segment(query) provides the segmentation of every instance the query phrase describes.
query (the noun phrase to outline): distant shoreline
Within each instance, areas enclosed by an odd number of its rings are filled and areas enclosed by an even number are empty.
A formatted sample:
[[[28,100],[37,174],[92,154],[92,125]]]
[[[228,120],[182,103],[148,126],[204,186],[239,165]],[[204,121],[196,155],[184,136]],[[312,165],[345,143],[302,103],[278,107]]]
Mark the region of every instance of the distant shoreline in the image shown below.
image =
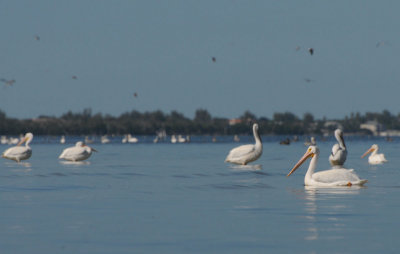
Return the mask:
[[[300,117],[288,112],[274,114],[272,119],[265,117],[258,117],[248,111],[244,112],[241,116],[233,119],[214,117],[205,109],[199,109],[195,112],[195,116],[191,119],[176,111],[165,113],[159,110],[151,112],[144,112],[134,111],[124,113],[119,116],[104,115],[100,113],[92,114],[91,109],[86,109],[79,113],[67,112],[59,117],[49,116],[41,116],[31,119],[19,119],[6,117],[6,113],[0,110],[0,135],[18,135],[22,133],[31,132],[37,135],[46,135],[50,136],[69,135],[73,136],[86,135],[123,135],[127,134],[144,135],[177,135],[209,135],[213,136],[236,135],[251,135],[251,125],[256,121],[259,125],[259,134],[265,135],[330,136],[336,128],[341,128],[346,135],[391,137],[400,135],[400,115],[394,115],[386,110],[380,113],[352,113],[343,119],[315,119],[311,113],[307,113]]]

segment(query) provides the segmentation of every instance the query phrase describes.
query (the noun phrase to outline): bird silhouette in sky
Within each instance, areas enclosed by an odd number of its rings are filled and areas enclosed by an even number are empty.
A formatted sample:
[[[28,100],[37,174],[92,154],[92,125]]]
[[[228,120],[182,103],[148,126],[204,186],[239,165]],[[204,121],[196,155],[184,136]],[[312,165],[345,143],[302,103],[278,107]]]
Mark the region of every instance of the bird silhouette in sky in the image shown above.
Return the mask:
[[[7,80],[3,78],[1,79],[0,80],[1,82],[5,83],[5,85],[11,86],[17,81],[15,79],[9,80]]]
[[[376,45],[377,48],[381,46],[389,45],[391,44],[387,41],[379,41]]]
[[[314,54],[314,49],[313,48],[309,48],[308,50],[311,56],[312,55]]]

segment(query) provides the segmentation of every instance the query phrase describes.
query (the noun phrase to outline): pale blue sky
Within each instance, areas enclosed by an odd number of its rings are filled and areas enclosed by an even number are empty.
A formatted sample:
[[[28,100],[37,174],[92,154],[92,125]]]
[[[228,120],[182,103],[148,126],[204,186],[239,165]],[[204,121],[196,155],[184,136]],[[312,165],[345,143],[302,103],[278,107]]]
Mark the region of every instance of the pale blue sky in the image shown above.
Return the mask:
[[[379,112],[386,108],[396,115],[399,111],[400,74],[399,69],[400,42],[399,21],[400,1],[374,1],[370,0],[344,1],[265,1],[218,0],[202,1],[132,1],[95,1],[12,0],[0,2],[0,78],[17,80],[12,88],[0,83],[0,107],[8,116],[26,118],[48,115],[59,116],[69,110],[80,112],[85,108],[92,108],[92,112],[116,115],[135,109],[142,112],[160,110],[167,113],[174,109],[192,118],[196,109],[205,108],[214,116],[236,117],[248,110],[259,116],[272,117],[273,113],[289,111],[301,116],[307,111],[318,117],[341,118],[352,112]],[[309,46],[315,48],[315,54],[311,57],[306,50]],[[379,47],[375,45],[380,41],[389,42]],[[218,59],[214,64],[210,59],[214,56]],[[35,40],[34,35],[39,35],[41,40]],[[134,92],[139,93],[137,98],[132,97]],[[296,46],[301,46],[302,50],[296,51]],[[72,79],[75,74],[79,79]]]

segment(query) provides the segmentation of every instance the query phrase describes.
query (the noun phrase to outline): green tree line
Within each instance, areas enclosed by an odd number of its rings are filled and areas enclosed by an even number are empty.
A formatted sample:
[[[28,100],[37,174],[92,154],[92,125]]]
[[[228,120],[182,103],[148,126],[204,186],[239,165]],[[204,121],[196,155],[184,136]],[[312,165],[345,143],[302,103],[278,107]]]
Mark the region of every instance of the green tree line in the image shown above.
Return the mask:
[[[290,112],[275,113],[271,119],[264,117],[258,117],[251,112],[247,111],[237,118],[236,124],[230,124],[229,118],[213,117],[206,109],[198,109],[192,119],[188,118],[176,111],[165,113],[160,110],[142,113],[135,110],[124,113],[119,116],[104,115],[100,113],[93,114],[91,109],[85,109],[81,112],[75,113],[70,111],[58,117],[50,116],[42,116],[32,119],[19,119],[7,117],[6,113],[0,110],[0,135],[15,135],[29,131],[37,135],[98,135],[113,134],[120,135],[131,133],[138,135],[154,135],[157,131],[165,130],[168,135],[175,134],[204,135],[218,135],[251,134],[251,125],[256,121],[259,125],[259,130],[262,135],[319,135],[324,131],[334,129],[335,125],[326,126],[328,121],[340,124],[346,132],[370,134],[367,130],[360,129],[360,125],[370,121],[374,121],[383,125],[388,129],[400,130],[400,114],[394,115],[386,110],[380,113],[352,113],[343,119],[315,119],[311,113],[306,113],[301,118]]]

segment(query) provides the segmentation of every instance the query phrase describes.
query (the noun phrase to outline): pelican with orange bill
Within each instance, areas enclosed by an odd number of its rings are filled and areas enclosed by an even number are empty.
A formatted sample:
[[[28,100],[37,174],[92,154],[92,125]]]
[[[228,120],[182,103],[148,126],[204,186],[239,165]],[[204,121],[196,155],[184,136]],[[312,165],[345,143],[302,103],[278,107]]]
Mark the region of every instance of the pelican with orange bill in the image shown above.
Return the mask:
[[[379,148],[377,144],[374,144],[360,157],[363,158],[370,153],[371,153],[368,159],[369,164],[374,164],[372,165],[381,164],[387,162],[387,158],[386,160],[384,153],[378,154],[378,150]]]
[[[305,176],[304,180],[304,184],[307,186],[323,187],[346,186],[358,185],[361,186],[367,182],[367,180],[359,178],[355,173],[353,169],[337,168],[333,168],[333,169],[315,172],[316,167],[319,156],[319,148],[316,146],[310,146],[306,152],[303,156],[295,165],[292,169],[287,176],[289,176],[297,170],[307,159],[311,158],[310,164]]]

